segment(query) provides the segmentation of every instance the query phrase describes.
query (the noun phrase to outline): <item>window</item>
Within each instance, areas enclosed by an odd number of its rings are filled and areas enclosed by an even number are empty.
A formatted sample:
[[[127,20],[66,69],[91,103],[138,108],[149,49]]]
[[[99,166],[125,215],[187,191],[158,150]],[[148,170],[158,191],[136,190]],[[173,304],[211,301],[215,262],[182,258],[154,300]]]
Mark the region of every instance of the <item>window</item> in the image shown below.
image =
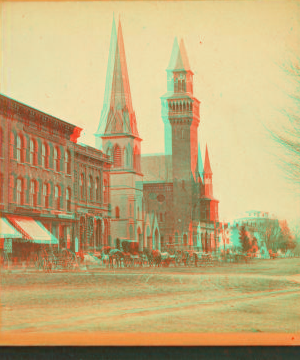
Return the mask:
[[[54,147],[54,170],[58,172],[60,171],[60,151],[58,147]]]
[[[106,203],[107,205],[108,201],[108,187],[107,180],[104,180],[103,188],[104,196],[104,203]]]
[[[18,135],[17,138],[17,161],[21,162],[22,154],[22,139],[20,135]]]
[[[30,185],[30,206],[35,207],[36,207],[37,202],[36,195],[36,182],[33,180],[31,180]]]
[[[44,183],[43,186],[43,204],[45,208],[48,208],[49,206],[49,185],[46,183]]]
[[[43,143],[42,146],[42,167],[47,168],[48,168],[49,164],[49,148],[47,144],[45,143]]]
[[[160,222],[164,221],[163,220],[163,215],[164,214],[160,213]]]
[[[60,194],[60,190],[59,186],[55,186],[54,196],[55,208],[58,210],[60,210],[60,200],[59,196]]]
[[[30,139],[30,163],[31,165],[35,165],[36,163],[36,148],[35,143],[33,139]]]
[[[115,217],[118,218],[120,217],[120,211],[118,205],[115,209]]]
[[[66,201],[67,211],[70,212],[71,210],[71,193],[69,188],[67,188],[66,191]]]
[[[92,176],[89,176],[89,185],[88,183],[89,189],[89,200],[92,201],[93,201],[94,196],[93,195],[93,180]]]
[[[137,208],[137,219],[139,219],[139,205]]]
[[[68,150],[65,153],[65,173],[70,174],[71,172],[71,166],[70,159],[71,161],[70,152]]]
[[[100,184],[99,177],[97,177],[95,183],[95,187],[96,201],[100,201]]]
[[[121,151],[119,146],[117,144],[114,150],[114,166],[116,167],[120,167],[121,165]]]
[[[17,203],[18,205],[22,205],[23,203],[23,183],[22,179],[17,179]]]
[[[82,201],[84,198],[84,174],[81,174],[80,181],[80,194]]]

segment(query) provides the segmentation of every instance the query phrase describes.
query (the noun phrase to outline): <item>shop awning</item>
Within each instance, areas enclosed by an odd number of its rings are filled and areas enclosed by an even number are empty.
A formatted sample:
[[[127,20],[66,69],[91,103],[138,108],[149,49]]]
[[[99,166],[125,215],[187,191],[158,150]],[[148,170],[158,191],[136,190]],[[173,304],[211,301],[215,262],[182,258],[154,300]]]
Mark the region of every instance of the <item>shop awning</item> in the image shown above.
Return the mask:
[[[0,218],[0,238],[22,238],[22,234],[18,231],[9,223],[7,219],[3,218]]]
[[[29,217],[11,216],[7,216],[7,217],[18,231],[23,235],[22,237],[28,240],[36,243],[53,244],[58,244],[57,238],[46,229],[40,222],[33,219]]]

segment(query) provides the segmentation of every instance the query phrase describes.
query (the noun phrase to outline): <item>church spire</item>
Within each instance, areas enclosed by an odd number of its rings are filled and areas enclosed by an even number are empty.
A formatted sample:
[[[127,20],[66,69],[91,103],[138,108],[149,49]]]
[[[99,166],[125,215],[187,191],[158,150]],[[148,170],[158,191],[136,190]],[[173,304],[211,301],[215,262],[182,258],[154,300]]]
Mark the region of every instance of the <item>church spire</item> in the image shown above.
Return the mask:
[[[191,71],[188,58],[183,39],[181,39],[180,44],[179,46],[178,42],[177,37],[175,37],[172,50],[171,57],[167,71]]]
[[[204,169],[204,173],[207,175],[212,175],[212,171],[211,169],[210,162],[209,158],[207,145],[206,144],[205,160]]]
[[[95,135],[97,137],[114,134],[126,134],[138,137],[138,133],[135,115],[132,105],[131,95],[126,60],[124,45],[121,22],[118,23],[118,32],[116,29],[115,20],[113,19],[111,38],[107,71],[104,100],[98,129]]]

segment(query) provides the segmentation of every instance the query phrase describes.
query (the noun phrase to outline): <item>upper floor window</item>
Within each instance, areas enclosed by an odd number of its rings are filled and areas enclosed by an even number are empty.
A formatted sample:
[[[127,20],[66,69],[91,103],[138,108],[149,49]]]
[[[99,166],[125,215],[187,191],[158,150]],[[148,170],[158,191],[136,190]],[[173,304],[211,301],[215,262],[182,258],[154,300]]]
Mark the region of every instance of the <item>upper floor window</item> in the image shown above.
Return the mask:
[[[54,196],[55,208],[58,210],[60,210],[60,188],[59,186],[55,186],[54,192]]]
[[[36,188],[36,182],[33,180],[31,180],[30,185],[30,206],[35,207],[36,207],[37,203]]]
[[[80,179],[80,194],[82,200],[84,197],[84,174],[81,174]]]
[[[49,148],[48,144],[44,143],[42,145],[42,167],[47,168],[48,168],[49,164]]]
[[[64,161],[65,167],[65,173],[70,174],[71,172],[71,158],[69,150],[68,149],[65,153],[65,163]]]
[[[34,139],[30,139],[30,164],[35,165],[37,165],[37,154],[38,150],[37,147],[37,143]]]
[[[103,188],[104,196],[104,203],[106,203],[107,205],[108,201],[108,187],[107,180],[104,180]]]
[[[43,206],[46,208],[50,207],[49,206],[49,187],[47,183],[44,183],[43,186]]]
[[[54,147],[54,170],[58,172],[60,171],[60,151],[58,147]]]
[[[96,201],[100,201],[100,182],[99,177],[96,177],[95,185]]]
[[[14,152],[15,146],[15,137],[13,132],[11,132],[10,135],[10,156],[12,159],[15,158]]]
[[[71,210],[71,192],[69,188],[67,188],[66,191],[66,201],[67,211],[70,212]]]
[[[17,204],[22,205],[23,203],[23,194],[24,190],[23,185],[23,181],[20,177],[18,180],[17,178]]]
[[[19,134],[17,137],[17,161],[21,162],[22,160],[22,138]]]
[[[89,176],[89,185],[88,183],[89,189],[89,200],[92,201],[94,196],[93,195],[93,180],[92,176]]]
[[[118,206],[115,208],[115,217],[118,218],[120,217],[120,210]]]

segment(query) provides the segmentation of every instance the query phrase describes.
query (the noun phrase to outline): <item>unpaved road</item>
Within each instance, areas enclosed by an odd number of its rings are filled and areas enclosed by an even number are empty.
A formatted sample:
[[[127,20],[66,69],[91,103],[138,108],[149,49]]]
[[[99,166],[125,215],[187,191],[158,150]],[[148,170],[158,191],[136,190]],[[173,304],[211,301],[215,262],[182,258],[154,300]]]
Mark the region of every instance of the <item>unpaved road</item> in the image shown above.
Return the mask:
[[[3,274],[1,290],[1,332],[51,333],[56,332],[136,332],[182,333],[221,332],[273,332],[300,333],[300,327],[300,259],[278,260],[257,262],[247,266],[240,265],[201,269],[166,268],[158,269],[121,269],[117,270],[97,269],[73,273],[57,273],[47,274],[35,272]]]

